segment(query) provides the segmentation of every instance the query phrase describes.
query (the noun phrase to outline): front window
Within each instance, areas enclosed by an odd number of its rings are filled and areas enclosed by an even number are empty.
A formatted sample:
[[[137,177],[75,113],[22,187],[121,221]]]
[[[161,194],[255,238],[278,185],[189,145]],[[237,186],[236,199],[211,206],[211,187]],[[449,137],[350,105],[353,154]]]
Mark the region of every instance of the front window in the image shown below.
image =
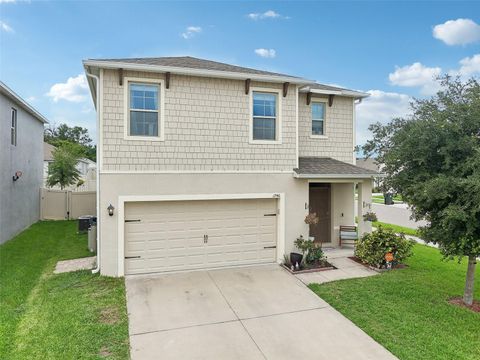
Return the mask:
[[[17,146],[17,111],[15,108],[11,108],[11,145]]]
[[[159,136],[159,85],[153,84],[129,83],[129,136],[150,136],[155,137]]]
[[[313,102],[311,107],[312,111],[312,135],[325,135],[325,103],[321,102]]]
[[[253,92],[253,140],[276,140],[277,102],[277,95],[272,93]]]

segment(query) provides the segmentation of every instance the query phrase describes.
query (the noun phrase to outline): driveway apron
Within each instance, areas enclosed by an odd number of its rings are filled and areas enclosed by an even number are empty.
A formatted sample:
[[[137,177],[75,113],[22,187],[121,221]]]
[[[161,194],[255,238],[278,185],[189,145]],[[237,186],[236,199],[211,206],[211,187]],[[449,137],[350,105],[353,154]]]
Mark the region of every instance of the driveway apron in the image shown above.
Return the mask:
[[[351,322],[308,289],[303,283],[277,265],[260,266],[154,275],[126,276],[127,300],[131,354],[132,359],[302,359],[395,359],[395,357]]]

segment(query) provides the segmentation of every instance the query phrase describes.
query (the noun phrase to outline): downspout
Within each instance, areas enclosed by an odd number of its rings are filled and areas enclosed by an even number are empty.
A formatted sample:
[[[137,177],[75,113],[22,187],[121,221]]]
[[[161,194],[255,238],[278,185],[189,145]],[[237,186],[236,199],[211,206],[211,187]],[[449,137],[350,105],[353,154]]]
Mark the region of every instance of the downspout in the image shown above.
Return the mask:
[[[97,225],[96,229],[97,247],[97,256],[96,267],[92,271],[93,274],[98,273],[100,270],[101,249],[100,238],[100,220],[99,222],[100,214],[100,165],[99,161],[100,157],[100,144],[99,140],[100,136],[100,81],[99,77],[95,75],[90,73],[86,69],[86,75],[96,81],[96,105],[97,137],[96,158],[97,162],[96,181],[96,205]]]

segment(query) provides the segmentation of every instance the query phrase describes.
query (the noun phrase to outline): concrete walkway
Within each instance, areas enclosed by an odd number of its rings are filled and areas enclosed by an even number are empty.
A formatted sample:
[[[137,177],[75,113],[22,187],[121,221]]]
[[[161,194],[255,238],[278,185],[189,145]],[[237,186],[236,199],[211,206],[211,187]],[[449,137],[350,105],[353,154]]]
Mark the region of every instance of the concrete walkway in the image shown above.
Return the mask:
[[[312,292],[294,276],[276,264],[272,265],[170,274],[126,277],[127,299],[131,353],[132,359],[278,359],[350,359],[381,360],[396,358],[351,322]]]
[[[82,270],[90,270],[94,268],[96,263],[96,256],[91,256],[93,257],[89,257],[74,259],[70,260],[58,261],[54,270],[54,274],[77,271]]]

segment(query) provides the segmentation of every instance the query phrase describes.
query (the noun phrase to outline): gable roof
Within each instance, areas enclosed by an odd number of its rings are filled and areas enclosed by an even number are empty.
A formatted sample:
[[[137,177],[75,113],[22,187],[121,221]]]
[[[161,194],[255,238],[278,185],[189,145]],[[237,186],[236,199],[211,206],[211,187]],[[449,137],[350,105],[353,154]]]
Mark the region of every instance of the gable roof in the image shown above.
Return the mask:
[[[292,76],[284,74],[272,72],[234,65],[203,59],[187,56],[183,56],[181,57],[162,57],[140,58],[101,59],[92,59],[93,61],[108,62],[116,62],[128,64],[138,64],[149,65],[166,66],[186,68],[197,69],[212,70],[250,74],[255,74],[279,76],[285,76],[300,79],[299,77]]]
[[[187,56],[181,57],[159,57],[143,58],[89,59],[83,61],[84,67],[115,69],[120,69],[159,72],[168,72],[185,75],[240,79],[245,79],[250,78],[250,80],[280,82],[289,82],[293,84],[307,84],[313,82],[300,77],[234,65],[203,59]]]
[[[330,95],[337,95],[351,97],[358,99],[369,97],[368,93],[323,84],[300,77],[257,69],[228,64],[215,61],[187,56],[180,57],[161,57],[89,59],[83,61],[84,66],[87,73],[91,73],[95,69],[118,69],[133,70],[149,72],[158,72],[171,73],[185,75],[244,80],[249,79],[257,81],[272,82],[286,82],[302,86],[299,92],[309,92]],[[89,78],[89,82],[94,98],[93,85]]]
[[[43,146],[44,161],[53,161],[53,152],[56,148],[56,147],[44,141]]]
[[[48,120],[34,108],[5,84],[0,80],[0,93],[6,96],[31,115],[38,120],[43,123],[48,123]]]
[[[376,159],[372,158],[357,158],[356,161],[356,165],[363,168],[371,170],[377,171],[379,170],[381,166],[376,161]]]
[[[382,176],[383,175],[375,171],[363,168],[328,157],[299,157],[299,167],[294,169],[295,176],[301,178],[369,178]]]

